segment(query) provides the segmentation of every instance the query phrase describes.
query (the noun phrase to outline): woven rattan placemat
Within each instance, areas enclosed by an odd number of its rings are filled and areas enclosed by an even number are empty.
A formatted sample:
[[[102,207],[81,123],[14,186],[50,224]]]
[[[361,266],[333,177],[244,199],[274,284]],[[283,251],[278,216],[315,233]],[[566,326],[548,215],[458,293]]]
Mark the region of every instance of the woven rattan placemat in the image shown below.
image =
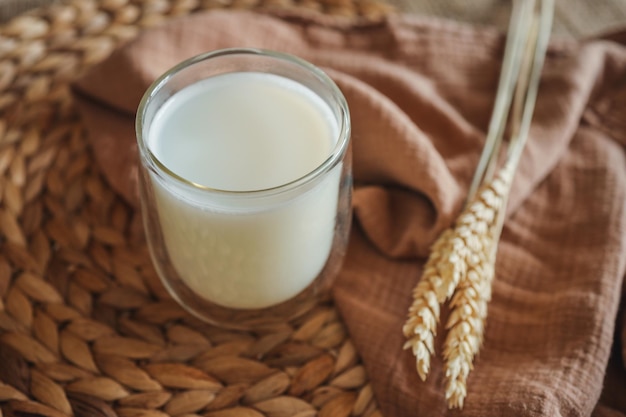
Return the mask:
[[[389,9],[373,0],[106,0],[102,1],[74,0],[16,18],[0,28],[0,412],[5,416],[195,416],[375,416],[379,415],[366,373],[333,305],[320,306],[297,322],[254,333],[228,331],[208,326],[192,318],[165,295],[152,267],[136,214],[104,183],[91,154],[69,93],[68,83],[81,72],[108,56],[117,45],[135,36],[142,29],[172,17],[212,8],[305,7],[323,13],[375,18]]]

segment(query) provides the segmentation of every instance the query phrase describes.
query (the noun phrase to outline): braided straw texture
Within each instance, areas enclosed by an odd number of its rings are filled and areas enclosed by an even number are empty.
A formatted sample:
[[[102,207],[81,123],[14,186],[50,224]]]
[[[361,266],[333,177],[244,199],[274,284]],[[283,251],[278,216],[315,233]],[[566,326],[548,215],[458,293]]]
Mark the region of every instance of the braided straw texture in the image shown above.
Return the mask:
[[[74,0],[21,15],[0,28],[0,416],[85,417],[187,416],[239,417],[380,416],[366,373],[333,305],[320,306],[298,321],[255,333],[223,330],[198,322],[167,297],[152,267],[137,216],[104,182],[86,144],[86,137],[70,97],[68,83],[87,68],[107,57],[117,45],[135,36],[141,30],[169,18],[212,8],[300,7],[334,15],[376,17],[387,12],[387,6],[370,0],[115,0]]]

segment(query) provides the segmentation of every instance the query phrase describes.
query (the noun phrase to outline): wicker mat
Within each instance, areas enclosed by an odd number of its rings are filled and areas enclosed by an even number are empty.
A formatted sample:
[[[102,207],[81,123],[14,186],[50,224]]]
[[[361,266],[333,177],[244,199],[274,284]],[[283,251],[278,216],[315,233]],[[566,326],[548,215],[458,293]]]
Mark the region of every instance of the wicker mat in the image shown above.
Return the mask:
[[[222,330],[197,321],[168,299],[153,270],[136,214],[106,185],[96,167],[69,94],[68,82],[81,72],[108,56],[118,44],[135,36],[140,30],[169,18],[211,8],[306,7],[324,13],[376,19],[389,8],[371,0],[183,0],[108,0],[100,1],[77,0],[33,11],[0,27],[0,313],[0,416],[194,416],[380,416],[365,371],[333,305],[320,306],[297,322],[254,333]]]

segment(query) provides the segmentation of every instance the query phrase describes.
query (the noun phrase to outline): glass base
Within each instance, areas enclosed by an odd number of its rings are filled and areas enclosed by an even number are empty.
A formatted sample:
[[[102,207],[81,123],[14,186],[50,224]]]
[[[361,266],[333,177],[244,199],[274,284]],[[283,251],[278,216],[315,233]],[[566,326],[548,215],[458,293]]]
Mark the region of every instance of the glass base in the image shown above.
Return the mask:
[[[308,287],[294,297],[274,306],[258,309],[240,309],[224,307],[203,298],[188,287],[178,276],[170,262],[163,262],[167,257],[163,247],[157,247],[150,245],[150,251],[158,274],[163,284],[171,296],[187,311],[199,319],[213,325],[236,330],[256,330],[288,322],[304,315],[317,305],[330,300],[332,284],[340,269],[345,253],[346,244],[342,241],[342,244],[334,245],[336,249],[331,253],[324,269]],[[347,236],[347,233],[342,233],[335,236]]]

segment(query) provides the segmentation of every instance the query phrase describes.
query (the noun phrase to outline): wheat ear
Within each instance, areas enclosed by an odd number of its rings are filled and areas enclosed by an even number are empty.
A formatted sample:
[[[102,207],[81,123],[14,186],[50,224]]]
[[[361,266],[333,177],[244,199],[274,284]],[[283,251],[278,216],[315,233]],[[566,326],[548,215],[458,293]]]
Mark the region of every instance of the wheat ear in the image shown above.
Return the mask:
[[[462,408],[467,392],[467,378],[472,368],[473,361],[482,344],[488,303],[491,298],[491,288],[494,275],[496,249],[502,225],[501,219],[511,185],[514,169],[514,163],[507,163],[494,179],[482,187],[457,221],[454,235],[462,240],[468,252],[464,260],[466,269],[450,302],[451,310],[446,327],[448,331],[444,344],[444,367],[446,379],[446,399],[450,408]]]
[[[503,169],[503,173],[509,173],[508,177],[501,175],[497,177],[477,194],[474,202],[468,206],[460,216],[454,228],[446,229],[433,244],[430,255],[426,263],[420,280],[413,292],[413,302],[409,309],[407,320],[402,331],[407,339],[403,348],[411,349],[416,358],[416,369],[421,379],[426,380],[430,367],[430,359],[434,352],[434,341],[440,316],[440,305],[452,296],[459,285],[470,272],[474,274],[483,272],[477,269],[477,264],[488,265],[488,260],[484,255],[485,251],[492,252],[494,245],[490,233],[493,224],[497,222],[497,217],[510,181],[506,179],[511,177],[512,169]],[[461,304],[462,300],[456,296],[452,298],[454,305]],[[486,315],[486,305],[484,309]]]
[[[403,328],[404,335],[407,339],[403,349],[411,349],[416,359],[416,369],[421,379],[425,380],[430,369],[430,359],[434,352],[434,339],[440,315],[440,305],[449,296],[445,288],[456,287],[456,283],[451,282],[439,268],[440,261],[450,254],[450,236],[453,230],[449,229],[442,233],[432,246],[429,258],[425,265],[421,279],[413,291],[413,302],[409,309],[408,318]]]

